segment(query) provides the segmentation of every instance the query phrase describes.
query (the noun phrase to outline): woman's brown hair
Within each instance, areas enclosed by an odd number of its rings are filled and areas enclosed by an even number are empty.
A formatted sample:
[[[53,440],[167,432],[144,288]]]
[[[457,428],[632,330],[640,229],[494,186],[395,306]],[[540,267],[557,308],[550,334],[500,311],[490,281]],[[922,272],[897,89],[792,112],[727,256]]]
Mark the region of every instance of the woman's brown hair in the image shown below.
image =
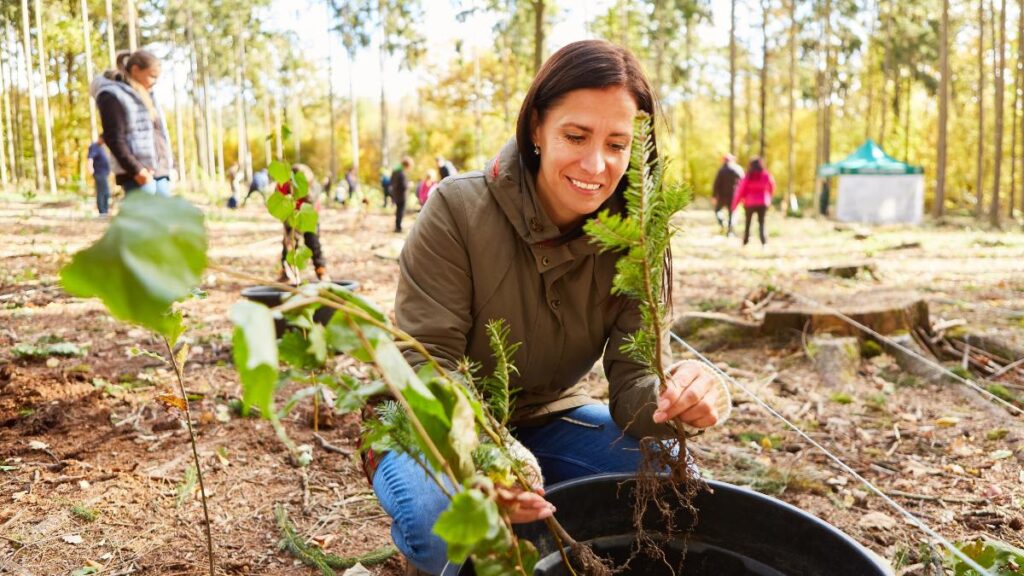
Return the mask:
[[[568,44],[559,50],[546,61],[536,76],[524,100],[517,119],[516,136],[520,156],[525,166],[535,175],[539,170],[540,158],[534,151],[532,136],[534,118],[538,122],[542,121],[547,110],[553,107],[569,92],[580,89],[600,89],[618,86],[626,88],[634,97],[638,110],[646,112],[656,119],[655,111],[658,107],[655,95],[637,59],[628,49],[603,40],[585,40]]]

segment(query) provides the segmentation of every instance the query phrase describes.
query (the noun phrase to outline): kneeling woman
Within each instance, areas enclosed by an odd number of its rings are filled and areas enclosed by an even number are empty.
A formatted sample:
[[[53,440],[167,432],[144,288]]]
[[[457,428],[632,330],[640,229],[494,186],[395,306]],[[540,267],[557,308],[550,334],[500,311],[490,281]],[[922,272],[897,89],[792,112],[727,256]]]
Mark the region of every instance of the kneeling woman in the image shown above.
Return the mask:
[[[699,429],[725,420],[731,404],[728,391],[717,377],[693,362],[676,366],[671,387],[659,396],[656,378],[620,350],[628,335],[642,325],[636,302],[611,294],[617,254],[599,253],[583,230],[583,223],[602,209],[623,210],[634,115],[643,110],[653,116],[656,108],[652,91],[635,57],[625,49],[603,41],[584,41],[568,45],[550,57],[535,79],[520,110],[515,136],[481,172],[466,173],[443,181],[417,220],[401,255],[396,310],[398,326],[420,341],[433,356],[452,370],[464,356],[482,364],[485,375],[494,368],[484,324],[493,319],[505,319],[512,330],[508,341],[523,343],[513,359],[519,372],[511,386],[519,389],[513,417],[514,435],[535,456],[547,484],[599,473],[636,471],[640,463],[637,437],[670,435],[665,422],[671,419]],[[448,500],[408,456],[388,453],[370,474],[379,502],[393,519],[392,535],[397,547],[418,570],[437,575],[445,565],[445,544],[430,530]],[[513,521],[527,522],[549,517],[553,511],[540,486],[508,503]],[[602,354],[610,401],[608,406],[588,396],[578,385]],[[413,353],[406,354],[414,366],[421,360]]]

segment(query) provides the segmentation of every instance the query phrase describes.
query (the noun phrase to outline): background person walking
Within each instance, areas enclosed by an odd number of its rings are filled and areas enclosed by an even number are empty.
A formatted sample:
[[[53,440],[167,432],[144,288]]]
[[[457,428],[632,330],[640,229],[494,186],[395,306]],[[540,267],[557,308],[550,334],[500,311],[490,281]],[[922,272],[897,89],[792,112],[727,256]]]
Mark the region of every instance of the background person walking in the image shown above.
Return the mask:
[[[104,148],[103,136],[99,136],[96,141],[90,144],[87,156],[91,160],[90,167],[95,183],[97,208],[100,217],[104,217],[109,215],[110,188],[109,183],[110,164]]]
[[[765,168],[761,158],[755,158],[750,161],[747,173],[740,182],[736,190],[731,206],[733,211],[742,200],[744,206],[745,218],[745,228],[743,240],[744,245],[748,244],[752,217],[756,213],[758,217],[759,233],[762,246],[766,245],[765,219],[767,208],[770,204],[775,187],[775,181]]]
[[[734,193],[738,184],[744,175],[742,168],[736,163],[735,158],[732,154],[725,154],[723,158],[723,163],[716,175],[713,186],[714,209],[716,218],[721,228],[726,228],[727,236],[731,236],[733,232],[733,201]],[[724,208],[727,212],[727,225],[722,219],[720,211]]]

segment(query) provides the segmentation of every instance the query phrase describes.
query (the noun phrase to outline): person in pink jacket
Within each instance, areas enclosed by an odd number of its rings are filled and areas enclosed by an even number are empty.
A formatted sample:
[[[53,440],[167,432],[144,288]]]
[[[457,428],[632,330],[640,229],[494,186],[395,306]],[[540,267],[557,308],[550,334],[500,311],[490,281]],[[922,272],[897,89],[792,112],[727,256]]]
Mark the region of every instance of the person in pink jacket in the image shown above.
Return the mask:
[[[743,239],[744,246],[748,243],[753,213],[758,215],[759,233],[762,246],[766,244],[765,217],[768,206],[770,206],[775,187],[774,179],[765,168],[761,158],[753,158],[750,163],[748,171],[737,186],[732,203],[732,211],[742,202],[744,207],[745,217],[745,229]]]

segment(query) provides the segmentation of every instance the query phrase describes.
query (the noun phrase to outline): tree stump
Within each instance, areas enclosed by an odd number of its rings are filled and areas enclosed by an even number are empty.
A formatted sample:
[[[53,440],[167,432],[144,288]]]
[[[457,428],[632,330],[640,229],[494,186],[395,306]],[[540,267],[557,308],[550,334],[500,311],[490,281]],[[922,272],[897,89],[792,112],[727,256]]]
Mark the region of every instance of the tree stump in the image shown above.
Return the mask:
[[[855,381],[858,367],[861,359],[859,343],[856,337],[833,337],[829,335],[822,335],[811,339],[807,347],[807,352],[811,359],[814,366],[826,388],[833,390],[843,390],[852,386]]]
[[[689,312],[681,315],[673,323],[672,330],[676,335],[685,340],[693,340],[695,345],[699,345],[701,349],[711,351],[725,347],[731,344],[739,343],[753,339],[759,336],[761,327],[759,323],[748,321],[725,314],[708,312]]]
[[[918,328],[927,333],[931,332],[927,302],[914,292],[895,290],[868,290],[849,295],[829,296],[810,295],[809,297],[825,307],[821,307],[803,303],[795,298],[777,298],[764,309],[764,319],[761,329],[762,334],[783,337],[790,337],[806,332],[817,334],[828,333],[838,336],[865,336],[861,330],[832,313],[829,309],[833,309],[883,335],[912,333]]]

